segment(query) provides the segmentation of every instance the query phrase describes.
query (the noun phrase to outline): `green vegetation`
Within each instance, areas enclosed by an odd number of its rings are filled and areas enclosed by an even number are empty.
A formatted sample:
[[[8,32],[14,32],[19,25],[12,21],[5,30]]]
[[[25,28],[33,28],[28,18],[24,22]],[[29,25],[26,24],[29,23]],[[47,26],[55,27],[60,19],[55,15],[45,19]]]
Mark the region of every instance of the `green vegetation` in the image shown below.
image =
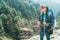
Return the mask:
[[[57,23],[58,28],[60,28],[60,12],[56,15]]]
[[[39,4],[37,3],[33,3],[32,1],[28,0],[0,0],[0,33],[2,33],[2,35],[8,37],[9,38],[13,38],[15,40],[21,40],[20,36],[21,38],[21,34],[20,34],[22,30],[20,29],[23,28],[31,28],[28,30],[32,30],[33,32],[33,34],[31,35],[33,35],[35,30],[33,29],[37,27],[37,23],[38,17],[40,13]],[[29,32],[31,33],[32,32],[28,31]],[[36,30],[36,32],[37,32],[37,31]],[[24,33],[24,32],[23,31],[23,33]],[[35,32],[35,34],[36,34],[36,33]],[[3,38],[3,37],[2,36],[2,38]]]

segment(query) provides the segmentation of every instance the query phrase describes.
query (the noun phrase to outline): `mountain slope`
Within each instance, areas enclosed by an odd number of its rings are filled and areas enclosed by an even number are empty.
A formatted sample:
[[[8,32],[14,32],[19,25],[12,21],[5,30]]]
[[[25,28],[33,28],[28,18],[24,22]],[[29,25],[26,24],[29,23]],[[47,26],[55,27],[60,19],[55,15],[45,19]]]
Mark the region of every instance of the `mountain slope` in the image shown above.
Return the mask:
[[[55,15],[59,12],[60,6],[60,5],[56,3],[49,0],[36,0],[37,1],[34,0],[32,1],[34,2],[35,1],[35,3],[40,3],[40,5],[43,4],[47,5],[49,8],[53,9]]]

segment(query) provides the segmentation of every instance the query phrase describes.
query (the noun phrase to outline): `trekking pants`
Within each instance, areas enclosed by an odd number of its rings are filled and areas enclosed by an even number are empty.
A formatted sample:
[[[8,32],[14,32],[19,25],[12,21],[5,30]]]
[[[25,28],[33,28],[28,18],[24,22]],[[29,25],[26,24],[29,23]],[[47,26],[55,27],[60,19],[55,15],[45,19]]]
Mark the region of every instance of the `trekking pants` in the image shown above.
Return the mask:
[[[46,31],[48,30],[48,26],[44,27],[45,26],[40,26],[40,40],[43,40],[44,36],[45,33],[46,35],[46,39],[49,40],[50,40],[50,34]]]

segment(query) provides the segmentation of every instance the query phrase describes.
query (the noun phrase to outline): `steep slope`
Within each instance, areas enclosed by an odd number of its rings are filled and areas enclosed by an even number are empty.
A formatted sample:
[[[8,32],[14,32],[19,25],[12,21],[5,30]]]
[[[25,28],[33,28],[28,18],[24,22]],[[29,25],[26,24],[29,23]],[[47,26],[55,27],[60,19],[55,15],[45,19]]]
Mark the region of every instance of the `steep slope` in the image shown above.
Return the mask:
[[[34,20],[38,20],[38,17],[40,12],[40,9],[39,9],[39,4],[36,4],[28,0],[27,0],[24,1],[24,0],[0,0],[0,18],[1,20],[0,21],[1,22],[1,29],[2,27],[5,28],[3,29],[6,34],[3,34],[8,37],[12,37],[14,40],[21,40],[21,36],[22,36],[22,38],[25,36],[26,37],[27,34],[25,35],[25,33],[28,33],[29,35],[33,35],[34,34],[34,30],[33,30],[35,26],[36,25],[37,28],[37,24],[36,23],[37,21]],[[22,35],[20,33],[22,32],[23,33]],[[27,29],[27,30],[26,30]],[[32,30],[32,31],[31,30]],[[24,35],[23,34],[24,34]],[[22,35],[23,35],[23,36]]]

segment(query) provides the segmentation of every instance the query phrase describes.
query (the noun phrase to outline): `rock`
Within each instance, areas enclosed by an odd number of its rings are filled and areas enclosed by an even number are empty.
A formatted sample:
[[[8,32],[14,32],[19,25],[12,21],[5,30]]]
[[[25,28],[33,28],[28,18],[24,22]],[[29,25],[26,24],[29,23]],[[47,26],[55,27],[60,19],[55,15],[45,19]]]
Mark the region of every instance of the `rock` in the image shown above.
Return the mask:
[[[26,40],[38,40],[39,39],[39,35],[36,35],[34,36],[29,39]]]
[[[56,36],[56,37],[51,40],[60,40],[60,36]]]
[[[60,29],[58,29],[57,32],[58,35],[60,35]]]

